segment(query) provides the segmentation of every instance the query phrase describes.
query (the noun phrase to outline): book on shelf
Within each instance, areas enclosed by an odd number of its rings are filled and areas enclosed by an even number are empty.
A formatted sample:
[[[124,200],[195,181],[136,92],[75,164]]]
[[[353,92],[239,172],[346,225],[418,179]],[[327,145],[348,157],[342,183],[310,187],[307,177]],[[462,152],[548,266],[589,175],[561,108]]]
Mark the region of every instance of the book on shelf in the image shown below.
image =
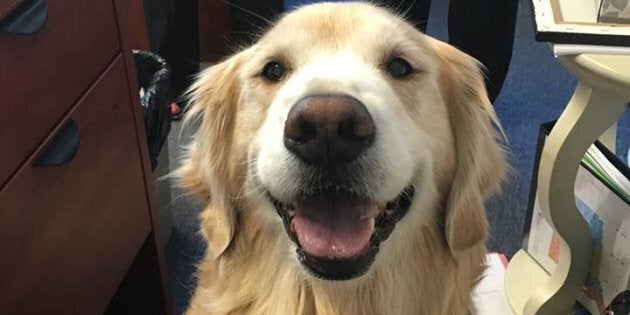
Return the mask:
[[[575,199],[577,207],[589,226],[593,242],[593,255],[588,278],[578,301],[593,314],[601,314],[617,294],[630,289],[630,169],[602,144],[596,141],[588,150],[584,156],[578,169],[575,184]],[[557,265],[560,253],[561,239],[544,217],[538,198],[536,176],[539,165],[535,165],[527,217],[524,247],[527,252],[547,273],[552,273]],[[541,126],[536,163],[539,162],[541,150],[553,124],[549,123]]]

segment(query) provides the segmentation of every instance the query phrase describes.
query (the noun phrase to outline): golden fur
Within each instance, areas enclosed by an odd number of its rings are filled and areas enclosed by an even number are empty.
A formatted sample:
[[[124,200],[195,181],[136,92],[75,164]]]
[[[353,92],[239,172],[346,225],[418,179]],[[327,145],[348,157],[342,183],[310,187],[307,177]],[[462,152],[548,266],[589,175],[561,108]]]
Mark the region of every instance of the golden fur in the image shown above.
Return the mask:
[[[206,205],[201,215],[201,231],[209,247],[197,270],[198,283],[186,314],[466,314],[470,304],[470,292],[482,269],[487,231],[484,202],[497,187],[505,171],[504,155],[492,124],[498,124],[485,90],[477,62],[450,46],[422,35],[401,19],[384,9],[361,3],[345,4],[320,4],[308,6],[286,16],[257,43],[203,72],[192,89],[192,108],[189,117],[198,117],[200,125],[183,165],[176,173],[182,185],[202,199]],[[255,77],[269,57],[291,61],[295,72],[311,58],[326,56],[326,52],[351,49],[357,57],[376,61],[389,51],[392,41],[418,58],[413,62],[423,70],[417,78],[401,81],[386,81],[402,105],[388,110],[404,111],[414,126],[426,134],[426,150],[431,162],[429,169],[423,171],[426,180],[417,185],[422,195],[382,247],[369,272],[357,279],[344,281],[326,281],[309,276],[293,256],[294,249],[279,219],[251,182],[252,164],[257,149],[255,140],[269,114],[268,109],[283,83],[271,85]]]

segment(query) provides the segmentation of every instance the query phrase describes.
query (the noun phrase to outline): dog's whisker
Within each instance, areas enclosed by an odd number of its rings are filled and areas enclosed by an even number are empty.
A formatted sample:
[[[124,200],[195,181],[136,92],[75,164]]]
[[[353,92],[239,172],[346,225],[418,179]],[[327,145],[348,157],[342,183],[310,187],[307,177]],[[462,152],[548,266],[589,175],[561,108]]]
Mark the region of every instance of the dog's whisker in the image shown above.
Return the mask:
[[[241,166],[252,166],[256,164],[252,164],[258,161],[273,161],[277,163],[283,163],[287,162],[291,160],[291,157],[284,157],[280,160],[273,158],[268,157],[270,158],[251,157],[253,158],[246,159],[242,161],[236,163],[236,165]]]
[[[236,201],[247,198],[252,197],[257,197],[259,198],[265,196],[266,190],[262,183],[258,183],[253,177],[253,175],[246,175],[245,180],[247,182],[251,182],[256,185],[248,187],[243,186],[240,190],[238,194],[233,198]],[[247,191],[250,190],[252,191]]]
[[[272,25],[273,23],[272,21],[241,6],[235,4],[230,1],[221,0],[221,1],[234,8],[246,13],[263,21],[268,25]]]
[[[414,6],[416,4],[416,0],[413,0],[409,6],[403,11],[402,10],[402,15],[404,16],[408,16],[408,15],[410,11]]]
[[[267,3],[266,7],[273,15],[274,16],[281,16],[282,12],[277,11],[275,7],[274,7],[269,3]]]
[[[181,277],[175,276],[175,279],[180,286],[185,289],[190,291],[194,289],[194,288],[191,287],[184,283],[180,278]]]
[[[203,257],[203,255],[192,255],[185,252],[180,252],[181,255],[185,257],[189,258],[196,261]]]
[[[189,199],[189,198],[193,197],[192,193],[185,191],[182,192],[174,197],[173,196],[167,205],[167,206],[171,206],[175,204],[175,203],[185,199]]]
[[[232,33],[234,34],[245,35],[249,36],[253,38],[259,37],[260,35],[260,33],[249,32],[245,31],[233,31]]]
[[[250,190],[244,188],[240,190],[238,195],[233,198],[236,201],[252,197],[257,197],[259,198],[264,196],[265,192],[264,186],[261,183],[260,185],[252,187],[251,186],[251,191],[247,191],[245,190]]]
[[[266,190],[263,184],[257,181],[254,174],[248,173],[239,179],[243,179],[247,182],[250,182],[256,185],[248,187],[243,186],[238,193],[233,199],[238,200],[250,197],[264,197]],[[262,159],[259,158],[252,158],[244,161],[240,164],[247,167],[247,169],[255,169],[255,165]],[[252,191],[246,192],[250,187]],[[289,160],[287,158],[282,160]]]

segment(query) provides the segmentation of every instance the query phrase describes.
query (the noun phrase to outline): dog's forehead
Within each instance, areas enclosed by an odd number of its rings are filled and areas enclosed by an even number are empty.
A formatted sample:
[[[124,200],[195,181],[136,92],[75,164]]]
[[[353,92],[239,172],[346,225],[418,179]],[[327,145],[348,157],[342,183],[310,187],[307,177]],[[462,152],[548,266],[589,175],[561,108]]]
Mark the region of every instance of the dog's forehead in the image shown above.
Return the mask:
[[[374,45],[392,40],[396,37],[402,38],[409,29],[402,20],[385,9],[362,3],[320,3],[301,8],[285,16],[261,39],[260,44],[272,44],[275,48],[284,49],[289,49],[294,52],[298,49],[332,49],[347,46],[367,46],[370,42]]]

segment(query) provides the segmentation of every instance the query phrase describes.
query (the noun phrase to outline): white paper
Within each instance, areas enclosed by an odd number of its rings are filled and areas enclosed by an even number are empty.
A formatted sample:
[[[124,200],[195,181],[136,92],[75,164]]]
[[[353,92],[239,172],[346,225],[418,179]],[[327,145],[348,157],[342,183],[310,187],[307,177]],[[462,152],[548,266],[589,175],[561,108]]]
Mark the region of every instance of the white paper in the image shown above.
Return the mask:
[[[579,166],[575,184],[576,205],[590,226],[594,241],[592,268],[583,292],[578,300],[592,313],[599,314],[619,292],[626,289],[630,278],[630,206],[611,191],[582,166]],[[536,195],[531,228],[526,250],[547,272],[552,273],[557,263],[557,253],[556,246],[560,245],[559,236],[544,218]]]
[[[502,258],[502,254],[494,253],[490,253],[486,255],[486,268],[484,272],[483,277],[478,283],[473,291],[472,296],[473,303],[476,309],[476,314],[481,315],[508,315],[512,314],[511,310],[507,303],[504,288],[504,281],[506,266]]]
[[[566,22],[597,23],[599,8],[602,0],[582,0],[578,1],[574,0],[555,0],[557,2],[562,20]]]

